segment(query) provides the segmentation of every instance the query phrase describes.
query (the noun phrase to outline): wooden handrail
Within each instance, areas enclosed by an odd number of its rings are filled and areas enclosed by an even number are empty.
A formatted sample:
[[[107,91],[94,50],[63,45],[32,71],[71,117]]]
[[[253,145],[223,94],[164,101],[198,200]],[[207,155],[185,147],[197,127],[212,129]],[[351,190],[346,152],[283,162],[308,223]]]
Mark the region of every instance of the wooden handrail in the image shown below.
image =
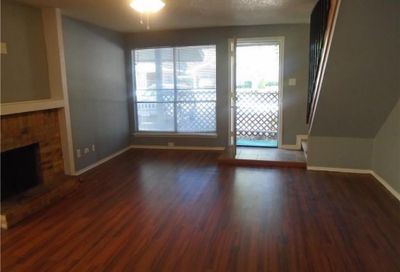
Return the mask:
[[[315,113],[317,102],[320,94],[321,88],[332,40],[334,30],[336,22],[337,15],[341,0],[319,0],[314,9],[311,17],[310,30],[310,60],[309,83],[307,106],[307,122],[309,125],[309,129],[311,129]]]

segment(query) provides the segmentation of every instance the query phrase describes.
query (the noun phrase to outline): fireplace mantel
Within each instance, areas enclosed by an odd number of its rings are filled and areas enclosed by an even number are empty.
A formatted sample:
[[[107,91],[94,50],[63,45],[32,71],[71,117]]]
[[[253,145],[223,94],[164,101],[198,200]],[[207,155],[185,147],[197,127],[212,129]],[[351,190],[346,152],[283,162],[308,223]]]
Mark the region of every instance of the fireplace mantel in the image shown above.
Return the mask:
[[[0,115],[2,116],[20,113],[31,112],[52,109],[63,108],[64,106],[64,100],[62,99],[45,99],[43,100],[39,100],[25,101],[9,103],[1,103],[0,106]]]

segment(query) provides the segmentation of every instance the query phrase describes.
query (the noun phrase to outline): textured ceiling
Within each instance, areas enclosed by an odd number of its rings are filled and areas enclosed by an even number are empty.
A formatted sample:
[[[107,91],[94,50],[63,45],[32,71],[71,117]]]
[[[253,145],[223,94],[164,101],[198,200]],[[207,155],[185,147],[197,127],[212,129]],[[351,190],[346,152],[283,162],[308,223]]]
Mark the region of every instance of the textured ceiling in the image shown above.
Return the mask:
[[[316,0],[163,0],[166,4],[165,8],[150,19],[152,30],[192,28],[200,27],[219,26],[271,24],[306,23],[309,21],[309,16]],[[145,31],[144,26],[139,24],[139,14],[129,7],[130,0],[19,0],[22,2],[39,6],[57,7],[61,9],[63,14],[115,30],[123,32],[130,32]]]

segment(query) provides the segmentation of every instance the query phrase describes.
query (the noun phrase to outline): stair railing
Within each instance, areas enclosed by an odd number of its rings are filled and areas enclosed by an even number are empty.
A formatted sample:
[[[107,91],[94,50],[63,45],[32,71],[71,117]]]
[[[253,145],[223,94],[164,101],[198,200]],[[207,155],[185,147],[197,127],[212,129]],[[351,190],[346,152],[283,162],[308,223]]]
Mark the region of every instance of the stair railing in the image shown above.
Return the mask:
[[[310,24],[310,40],[309,63],[309,80],[307,104],[307,122],[311,128],[317,103],[319,96],[322,82],[325,71],[327,61],[331,43],[339,7],[341,0],[319,0],[315,6],[312,12]]]

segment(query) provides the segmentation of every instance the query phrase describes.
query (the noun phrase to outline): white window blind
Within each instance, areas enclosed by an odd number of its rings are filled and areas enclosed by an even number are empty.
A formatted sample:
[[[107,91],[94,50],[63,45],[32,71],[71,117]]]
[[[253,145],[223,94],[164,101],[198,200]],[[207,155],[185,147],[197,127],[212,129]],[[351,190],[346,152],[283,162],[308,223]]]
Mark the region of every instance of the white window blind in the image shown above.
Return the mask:
[[[133,56],[135,83],[135,97],[137,128],[138,132],[165,132],[188,133],[216,133],[216,50],[214,45],[209,46],[198,46],[167,48],[141,49],[135,50]]]

